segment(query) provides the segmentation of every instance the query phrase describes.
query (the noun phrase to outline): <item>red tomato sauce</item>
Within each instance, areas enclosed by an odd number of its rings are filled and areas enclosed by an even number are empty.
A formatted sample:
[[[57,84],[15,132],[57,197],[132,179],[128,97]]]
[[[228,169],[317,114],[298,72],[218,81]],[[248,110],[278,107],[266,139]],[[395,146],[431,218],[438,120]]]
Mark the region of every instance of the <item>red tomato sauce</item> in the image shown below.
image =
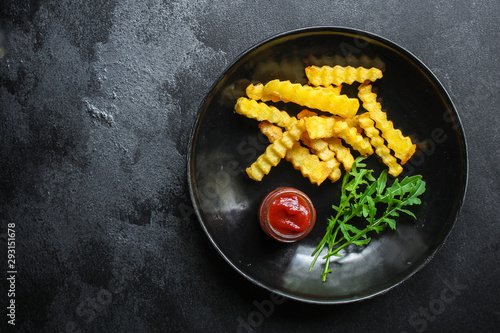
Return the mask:
[[[291,235],[299,233],[305,230],[309,224],[310,216],[310,211],[304,199],[294,194],[286,193],[279,196],[271,203],[269,210],[269,222],[274,229],[279,232],[287,235]]]
[[[316,213],[313,205],[309,197],[302,192],[296,189],[288,187],[283,187],[275,190],[268,194],[261,203],[259,210],[259,219],[262,229],[271,237],[282,242],[294,242],[303,238],[311,231],[315,223]]]

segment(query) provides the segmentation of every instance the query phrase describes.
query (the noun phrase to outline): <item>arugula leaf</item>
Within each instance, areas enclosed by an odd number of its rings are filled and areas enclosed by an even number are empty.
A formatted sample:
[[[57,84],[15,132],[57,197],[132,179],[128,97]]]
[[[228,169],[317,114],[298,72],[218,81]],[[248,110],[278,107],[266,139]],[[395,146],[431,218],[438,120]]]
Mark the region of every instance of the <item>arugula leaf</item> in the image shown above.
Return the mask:
[[[406,177],[402,180],[397,179],[387,188],[387,171],[385,170],[376,178],[372,175],[373,170],[365,169],[366,164],[362,162],[366,157],[358,157],[354,162],[350,171],[345,174],[342,182],[339,206],[331,205],[337,213],[328,220],[328,226],[325,235],[311,255],[315,256],[310,267],[311,271],[325,246],[328,252],[322,258],[326,261],[322,275],[322,281],[326,281],[326,277],[332,270],[329,266],[331,256],[343,257],[338,253],[350,244],[361,246],[368,244],[372,239],[366,233],[373,232],[379,233],[387,228],[396,230],[396,219],[402,213],[416,219],[415,215],[408,209],[403,207],[422,204],[419,196],[425,192],[426,184],[420,175]],[[357,224],[365,226],[361,229],[349,222],[356,217]],[[382,213],[377,214],[379,208],[383,208]]]

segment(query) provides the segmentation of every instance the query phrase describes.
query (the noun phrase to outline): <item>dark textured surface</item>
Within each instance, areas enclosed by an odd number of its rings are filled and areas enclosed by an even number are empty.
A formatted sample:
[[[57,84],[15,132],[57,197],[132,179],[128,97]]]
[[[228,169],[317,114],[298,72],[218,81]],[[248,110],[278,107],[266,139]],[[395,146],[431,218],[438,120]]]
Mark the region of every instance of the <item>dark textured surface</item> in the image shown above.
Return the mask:
[[[0,154],[1,286],[1,331],[12,326],[7,325],[7,223],[16,223],[16,330],[30,332],[260,331],[383,331],[387,332],[460,331],[497,331],[500,324],[500,269],[498,265],[500,229],[497,210],[499,195],[499,91],[500,7],[497,1],[402,1],[310,1],[252,2],[244,1],[3,1],[0,5]],[[439,78],[451,96],[461,116],[468,142],[470,163],[468,192],[459,219],[445,245],[425,268],[396,289],[368,301],[339,306],[320,306],[280,300],[240,276],[220,257],[203,232],[191,208],[186,179],[186,158],[189,134],[204,95],[221,72],[241,52],[261,40],[282,31],[312,25],[346,26],[374,32],[402,45],[422,60]]]

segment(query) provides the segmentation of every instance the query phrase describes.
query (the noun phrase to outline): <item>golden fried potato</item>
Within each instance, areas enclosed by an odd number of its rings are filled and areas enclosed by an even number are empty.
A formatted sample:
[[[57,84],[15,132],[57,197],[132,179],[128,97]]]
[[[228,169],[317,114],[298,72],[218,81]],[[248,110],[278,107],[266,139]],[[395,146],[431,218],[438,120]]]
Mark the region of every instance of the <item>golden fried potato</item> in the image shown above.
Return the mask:
[[[348,125],[350,127],[358,127],[358,122],[356,117],[352,118],[344,118],[337,116],[332,115],[328,117],[331,118],[337,121],[345,121]],[[303,110],[297,114],[297,119],[302,119],[308,117],[318,116],[318,113],[305,109]],[[321,116],[324,117],[326,116]]]
[[[304,118],[306,125],[306,130],[308,135],[311,139],[322,138],[327,138],[332,137],[337,135],[334,129],[334,125],[337,121],[336,119],[317,116],[312,116]]]
[[[303,176],[308,178],[311,182],[319,185],[330,175],[332,170],[332,166],[324,161],[320,161],[317,155],[311,154],[307,148],[301,146],[299,142],[295,142],[292,149],[288,150],[286,154],[286,158],[291,162],[295,169],[300,170]]]
[[[255,119],[259,121],[263,121],[266,120],[272,123],[276,124],[281,127],[288,128],[297,123],[297,119],[290,116],[286,111],[281,111],[275,107],[270,105],[243,97],[242,97],[237,100],[235,107],[235,111],[239,114],[246,116],[246,117]]]
[[[306,75],[310,83],[315,86],[320,86],[339,85],[343,83],[351,84],[355,82],[363,83],[367,80],[372,81],[382,78],[383,75],[380,69],[373,67],[369,69],[362,67],[355,68],[350,66],[344,67],[337,65],[333,67],[329,66],[324,66],[320,67],[316,66],[310,66],[305,68]]]
[[[297,114],[297,118],[300,119],[302,119],[308,117],[317,116],[318,114],[314,112],[310,111],[306,109],[303,110]]]
[[[331,167],[331,171],[328,177],[332,182],[336,181],[341,177],[340,164],[336,157],[334,152],[330,149],[328,144],[325,140],[321,139],[310,139],[305,131],[302,135],[301,139],[306,146],[312,149],[317,156],[323,161],[324,161]]]
[[[323,172],[326,170],[331,170],[327,177],[333,182],[337,180],[341,177],[341,172],[339,167],[340,163],[336,160],[335,155],[328,147],[328,143],[320,139],[311,140],[307,136],[306,132],[302,133],[301,139],[305,145],[313,149],[318,157],[327,164],[325,165],[319,163],[315,168],[311,167],[312,163],[312,157],[307,157],[308,163],[297,163],[302,160],[297,157],[306,155],[299,146],[294,145],[291,150],[291,151],[287,152],[286,159],[293,163],[295,163],[294,168],[301,170],[302,174],[307,176],[311,181],[311,182],[319,184],[324,181],[323,176]],[[281,128],[266,121],[259,123],[259,128],[264,135],[268,138],[271,143],[279,139],[283,134]]]
[[[364,107],[369,113],[370,118],[375,121],[375,126],[381,131],[383,139],[387,140],[387,146],[394,151],[394,156],[401,160],[401,164],[405,164],[414,153],[416,149],[416,145],[412,143],[411,139],[409,137],[405,137],[399,129],[395,129],[392,121],[387,120],[387,114],[382,111],[381,104],[377,102],[377,95],[372,92],[372,85],[365,83],[358,87],[358,97],[362,102]]]
[[[283,131],[280,127],[273,124],[267,121],[261,121],[258,126],[261,132],[267,137],[270,142],[271,143],[272,143],[282,137],[283,133]]]
[[[336,85],[338,86],[333,85],[329,85],[327,86],[317,86],[313,87],[313,89],[320,90],[322,90],[326,92],[330,92],[334,93],[338,95],[341,95],[342,85]]]
[[[311,139],[323,138],[338,137],[342,139],[363,155],[369,155],[373,154],[373,149],[367,138],[362,137],[356,127],[350,127],[346,121],[338,120],[331,117],[322,117],[315,116],[304,118],[306,125],[306,131]]]
[[[365,113],[357,117],[360,125],[363,129],[365,133],[370,139],[372,145],[375,149],[375,153],[380,157],[383,163],[389,167],[388,171],[392,176],[397,177],[403,170],[402,166],[398,164],[397,159],[391,155],[390,150],[385,144],[384,140],[379,134],[379,130],[376,129],[374,121],[370,118],[368,113]]]
[[[246,88],[246,94],[250,99],[257,100],[261,100],[265,102],[262,97],[264,85],[260,83],[259,83],[255,85],[253,84],[249,84]]]
[[[271,101],[276,102],[280,101],[279,97],[274,96],[270,96],[264,92],[264,85],[261,83],[259,83],[255,85],[253,84],[249,84],[246,89],[246,93],[249,98],[255,100],[259,100],[263,102]]]
[[[281,159],[285,157],[287,150],[291,149],[294,143],[298,141],[301,135],[305,130],[305,125],[302,119],[290,128],[290,129],[283,133],[283,135],[268,146],[264,154],[260,155],[252,165],[246,169],[246,172],[250,178],[260,182],[263,177],[269,173],[271,168],[279,163]]]
[[[264,85],[263,93],[271,98],[278,98],[284,102],[292,102],[305,107],[313,108],[347,118],[351,118],[355,116],[359,108],[359,101],[355,98],[348,98],[347,95],[339,95],[330,89],[326,88],[321,89],[321,87],[316,88],[309,86],[305,86],[298,83],[293,84],[289,81],[281,81],[276,79],[269,82]]]
[[[336,159],[343,165],[346,171],[350,171],[354,162],[354,158],[349,149],[343,145],[341,139],[333,137],[329,138],[323,140],[328,143],[329,149],[333,151],[336,155]]]
[[[335,182],[341,178],[342,174],[339,161],[335,158],[325,162],[327,163],[327,164],[331,169],[331,171],[328,177],[332,182]]]
[[[248,84],[245,90],[247,97],[239,97],[234,108],[237,113],[260,121],[259,128],[267,137],[271,143],[266,150],[246,171],[250,178],[259,181],[284,158],[291,162],[294,168],[298,170],[313,183],[320,184],[328,177],[334,182],[341,177],[340,163],[348,172],[352,167],[355,158],[351,153],[349,146],[363,155],[369,155],[375,152],[389,169],[389,173],[395,177],[402,173],[402,166],[415,152],[416,146],[409,137],[403,136],[400,130],[395,129],[393,122],[388,120],[369,83],[382,78],[382,70],[372,67],[377,59],[361,58],[354,64],[352,59],[344,59],[349,66],[330,66],[316,58],[322,67],[313,65],[306,68],[306,74],[309,81],[308,85],[274,79],[266,83]],[[276,102],[291,103],[329,113],[328,117],[306,109],[302,110],[295,117],[265,102]],[[360,81],[357,98],[351,98],[341,93],[343,84],[350,84]],[[356,116],[361,103],[368,112]],[[284,76],[284,80],[293,78]]]
[[[276,102],[280,101],[281,99],[275,95],[270,95],[265,93],[264,86],[261,82],[257,84],[249,84],[246,88],[246,95],[251,99],[255,100],[259,100],[263,102],[271,101]],[[331,85],[326,87],[313,87],[313,89],[320,90],[338,95],[342,94],[341,93],[342,86],[333,86]],[[283,102],[289,102],[288,100]]]

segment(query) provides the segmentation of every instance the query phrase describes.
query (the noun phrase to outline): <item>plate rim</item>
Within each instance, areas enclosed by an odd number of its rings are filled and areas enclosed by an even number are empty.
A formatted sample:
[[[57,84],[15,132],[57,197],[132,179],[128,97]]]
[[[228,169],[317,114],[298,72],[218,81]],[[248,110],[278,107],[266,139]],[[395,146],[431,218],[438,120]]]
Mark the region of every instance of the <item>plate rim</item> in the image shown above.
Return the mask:
[[[197,109],[196,117],[190,132],[187,157],[187,172],[188,188],[193,208],[198,221],[211,243],[226,262],[242,276],[259,287],[286,298],[310,304],[343,304],[363,301],[385,293],[402,284],[426,266],[444,245],[453,230],[458,219],[464,203],[467,191],[469,178],[469,157],[467,140],[460,115],[456,107],[443,84],[429,67],[410,51],[404,47],[380,35],[360,29],[355,28],[338,26],[320,25],[316,26],[308,26],[284,31],[265,38],[239,53],[223,69],[208,89]],[[323,300],[315,299],[310,299],[289,294],[276,288],[272,288],[249,276],[235,265],[219,247],[209,232],[202,220],[201,209],[197,203],[193,188],[195,183],[193,179],[192,160],[194,150],[193,145],[197,135],[197,130],[206,111],[204,107],[209,99],[213,97],[215,88],[219,83],[233,68],[240,60],[260,47],[273,41],[293,35],[298,35],[311,32],[316,33],[330,32],[335,33],[359,35],[375,40],[398,51],[421,67],[431,80],[434,80],[441,96],[445,99],[446,103],[450,108],[450,112],[456,117],[458,134],[463,147],[463,174],[461,175],[463,186],[460,194],[456,211],[450,220],[451,222],[440,243],[424,261],[396,283],[375,292],[359,297],[353,297],[342,299]]]

